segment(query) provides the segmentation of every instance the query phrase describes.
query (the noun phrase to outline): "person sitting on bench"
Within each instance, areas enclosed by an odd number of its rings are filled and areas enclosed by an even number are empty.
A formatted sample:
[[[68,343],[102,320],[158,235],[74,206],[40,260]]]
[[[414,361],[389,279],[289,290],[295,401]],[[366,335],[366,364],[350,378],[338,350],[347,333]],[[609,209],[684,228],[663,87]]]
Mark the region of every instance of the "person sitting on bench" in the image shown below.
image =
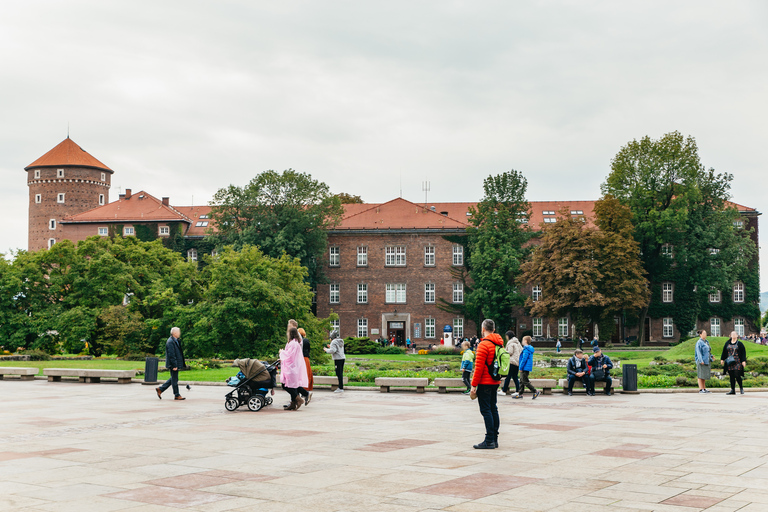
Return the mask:
[[[581,380],[588,395],[593,395],[593,390],[591,384],[591,380],[587,372],[587,363],[582,350],[578,349],[574,351],[574,356],[567,361],[567,369],[568,387],[567,392],[568,396],[572,396],[573,386],[576,380]]]
[[[605,381],[605,394],[610,396],[612,380],[610,374],[610,370],[614,367],[609,357],[602,354],[600,347],[598,346],[593,349],[594,354],[589,360],[589,364],[592,368],[590,377],[592,390],[594,396],[594,381]]]

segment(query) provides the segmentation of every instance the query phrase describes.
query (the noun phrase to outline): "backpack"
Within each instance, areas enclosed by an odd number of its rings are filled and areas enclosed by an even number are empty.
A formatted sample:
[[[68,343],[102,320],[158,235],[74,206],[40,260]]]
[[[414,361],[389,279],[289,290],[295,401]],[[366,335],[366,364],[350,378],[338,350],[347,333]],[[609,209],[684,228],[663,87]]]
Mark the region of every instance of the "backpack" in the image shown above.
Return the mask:
[[[509,374],[510,362],[510,355],[504,347],[496,345],[494,359],[492,363],[487,365],[489,376],[494,380],[500,380]]]

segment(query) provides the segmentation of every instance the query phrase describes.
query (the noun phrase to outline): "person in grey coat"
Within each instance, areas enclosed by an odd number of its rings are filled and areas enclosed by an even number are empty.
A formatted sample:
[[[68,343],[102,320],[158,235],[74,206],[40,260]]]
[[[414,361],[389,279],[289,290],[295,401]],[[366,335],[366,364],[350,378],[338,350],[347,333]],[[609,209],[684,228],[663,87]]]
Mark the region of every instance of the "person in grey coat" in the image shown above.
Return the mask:
[[[171,330],[171,335],[168,339],[166,345],[166,367],[170,372],[170,378],[164,383],[160,387],[156,388],[157,397],[162,399],[162,394],[167,388],[172,386],[175,400],[184,400],[185,398],[180,395],[178,384],[178,370],[185,367],[185,362],[180,343],[180,329],[174,326]]]
[[[333,392],[337,393],[344,393],[343,384],[343,370],[345,361],[344,346],[344,341],[340,336],[338,331],[333,331],[330,336],[332,340],[328,346],[324,348],[324,351],[331,354],[334,361],[336,375],[338,379],[338,389]]]

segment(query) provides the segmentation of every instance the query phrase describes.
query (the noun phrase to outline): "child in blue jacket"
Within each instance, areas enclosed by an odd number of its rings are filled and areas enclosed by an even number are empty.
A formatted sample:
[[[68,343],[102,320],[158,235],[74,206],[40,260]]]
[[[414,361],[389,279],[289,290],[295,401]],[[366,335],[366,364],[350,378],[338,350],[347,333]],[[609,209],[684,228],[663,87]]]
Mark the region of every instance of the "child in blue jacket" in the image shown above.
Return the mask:
[[[521,375],[520,380],[521,381],[520,392],[512,397],[514,398],[522,400],[525,389],[528,388],[533,394],[533,399],[536,399],[540,393],[531,383],[529,379],[529,374],[533,367],[533,360],[534,348],[531,344],[532,338],[529,336],[524,336],[522,341],[523,349],[519,358],[519,370]]]
[[[464,394],[469,394],[471,387],[471,376],[473,368],[473,364],[475,355],[473,351],[471,350],[469,341],[465,341],[462,343],[463,355],[461,364],[462,376],[463,382],[467,388]]]

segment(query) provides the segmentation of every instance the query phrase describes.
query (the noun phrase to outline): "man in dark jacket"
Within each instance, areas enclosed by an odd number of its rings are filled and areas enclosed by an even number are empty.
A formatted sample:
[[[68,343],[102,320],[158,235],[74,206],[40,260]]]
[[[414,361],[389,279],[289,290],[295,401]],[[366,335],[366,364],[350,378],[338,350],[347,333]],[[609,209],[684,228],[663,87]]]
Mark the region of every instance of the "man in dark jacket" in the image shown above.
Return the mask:
[[[575,380],[581,380],[588,395],[592,395],[591,381],[587,373],[587,364],[584,358],[583,351],[579,349],[574,351],[574,356],[569,359],[567,363],[567,368],[568,388],[567,392],[568,396],[572,396],[572,391]]]
[[[500,381],[492,378],[487,367],[493,364],[496,353],[496,347],[503,347],[503,341],[500,335],[495,333],[495,325],[492,320],[487,319],[482,322],[481,328],[483,337],[480,341],[475,358],[475,368],[472,380],[470,394],[472,398],[477,398],[480,411],[485,423],[486,433],[484,441],[474,446],[475,449],[494,449],[498,447],[498,438],[500,422],[497,404],[497,393]]]
[[[180,329],[174,326],[171,330],[171,335],[168,339],[166,345],[166,367],[170,372],[170,377],[166,382],[156,389],[158,398],[162,398],[162,394],[168,387],[172,386],[175,400],[184,400],[185,398],[180,395],[178,384],[178,370],[185,367],[185,363],[183,353],[180,344]]]
[[[605,389],[605,394],[610,396],[611,392],[612,378],[611,380],[610,371],[613,367],[612,362],[608,356],[602,354],[600,347],[596,346],[593,350],[594,354],[589,360],[588,364],[592,367],[592,371],[590,375],[591,386],[594,394],[594,382],[597,381],[602,380],[606,382]],[[602,377],[599,376],[602,370]]]

